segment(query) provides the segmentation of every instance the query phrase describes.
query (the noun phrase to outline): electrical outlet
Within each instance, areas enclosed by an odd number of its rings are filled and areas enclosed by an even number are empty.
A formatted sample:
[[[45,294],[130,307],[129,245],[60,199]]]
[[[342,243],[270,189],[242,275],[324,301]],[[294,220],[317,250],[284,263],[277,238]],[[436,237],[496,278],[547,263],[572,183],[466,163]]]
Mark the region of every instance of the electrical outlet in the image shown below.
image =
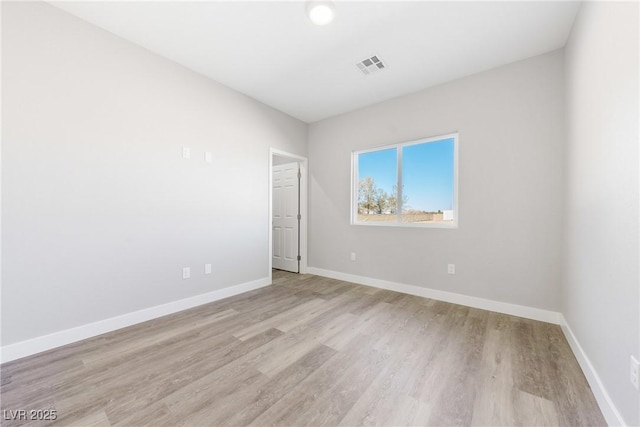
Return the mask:
[[[355,252],[351,252],[350,259],[353,262],[357,261],[356,260],[356,254]]]
[[[182,275],[183,279],[186,279],[190,278],[190,267],[184,267],[183,270]]]
[[[455,264],[448,264],[447,266],[447,270],[448,274],[455,274]]]
[[[211,274],[212,270],[212,265],[210,264],[205,264],[205,275]]]
[[[188,147],[182,147],[182,158],[185,159],[190,159],[190,148]]]
[[[637,390],[640,390],[639,381],[639,376],[640,364],[638,360],[632,355],[633,356],[630,356],[631,365],[630,372],[630,378],[631,382]]]
[[[212,152],[205,152],[205,162],[208,163],[212,163]]]

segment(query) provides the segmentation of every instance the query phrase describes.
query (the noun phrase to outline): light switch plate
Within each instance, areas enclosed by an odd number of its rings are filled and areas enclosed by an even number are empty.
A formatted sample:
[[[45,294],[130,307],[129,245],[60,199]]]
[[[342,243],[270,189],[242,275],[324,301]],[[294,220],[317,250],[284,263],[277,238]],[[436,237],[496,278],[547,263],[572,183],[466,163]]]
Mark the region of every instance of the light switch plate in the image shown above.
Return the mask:
[[[631,382],[636,389],[636,390],[640,390],[639,378],[640,374],[639,372],[640,370],[640,364],[638,360],[632,355],[631,354],[630,360],[631,364],[630,371],[630,378]]]

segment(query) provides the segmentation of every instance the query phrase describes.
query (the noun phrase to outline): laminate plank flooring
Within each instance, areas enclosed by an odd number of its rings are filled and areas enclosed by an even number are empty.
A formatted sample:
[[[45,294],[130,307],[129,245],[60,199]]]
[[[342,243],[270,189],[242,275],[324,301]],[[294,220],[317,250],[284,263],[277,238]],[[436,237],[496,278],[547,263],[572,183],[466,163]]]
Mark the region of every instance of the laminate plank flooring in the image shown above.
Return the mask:
[[[607,425],[559,326],[315,276],[274,271],[272,286],[194,308],[2,365],[0,394],[3,417],[15,410],[56,409],[56,421],[2,420],[2,425],[127,426],[222,426],[267,425],[358,426],[362,425],[551,426]]]

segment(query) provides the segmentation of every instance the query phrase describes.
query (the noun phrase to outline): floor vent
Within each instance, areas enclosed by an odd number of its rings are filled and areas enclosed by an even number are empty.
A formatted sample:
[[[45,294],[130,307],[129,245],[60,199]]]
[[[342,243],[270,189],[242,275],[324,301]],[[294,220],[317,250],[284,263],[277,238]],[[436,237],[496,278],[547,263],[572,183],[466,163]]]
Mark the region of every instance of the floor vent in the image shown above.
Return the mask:
[[[384,69],[386,68],[386,64],[381,60],[379,56],[375,55],[365,59],[361,61],[356,64],[358,68],[363,74],[368,75]]]

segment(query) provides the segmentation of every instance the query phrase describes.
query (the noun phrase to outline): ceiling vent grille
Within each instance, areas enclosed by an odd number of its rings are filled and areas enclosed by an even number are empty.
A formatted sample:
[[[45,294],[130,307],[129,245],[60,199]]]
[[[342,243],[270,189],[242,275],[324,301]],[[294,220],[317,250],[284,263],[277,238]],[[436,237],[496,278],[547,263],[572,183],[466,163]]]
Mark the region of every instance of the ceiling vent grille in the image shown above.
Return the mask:
[[[357,63],[356,65],[363,74],[367,75],[386,69],[386,64],[382,61],[380,57],[376,55],[374,55],[363,60]]]

